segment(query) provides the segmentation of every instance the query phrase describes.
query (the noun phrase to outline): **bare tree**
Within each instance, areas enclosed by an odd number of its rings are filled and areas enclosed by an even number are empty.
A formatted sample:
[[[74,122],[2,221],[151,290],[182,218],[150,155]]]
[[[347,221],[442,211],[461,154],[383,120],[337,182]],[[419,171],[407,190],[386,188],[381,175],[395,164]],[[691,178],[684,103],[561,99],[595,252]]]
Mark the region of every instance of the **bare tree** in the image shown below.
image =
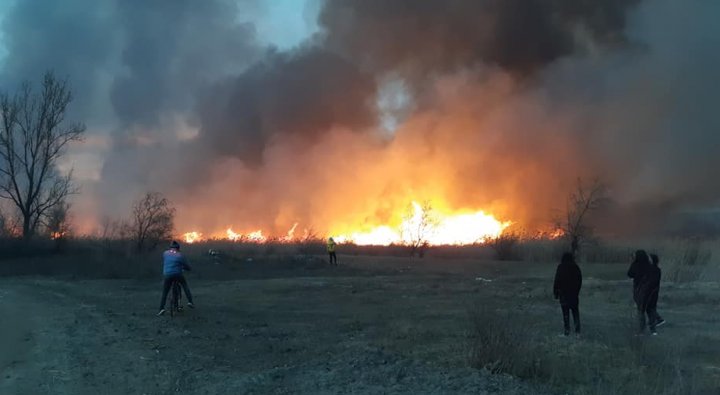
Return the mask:
[[[156,192],[149,192],[139,199],[133,204],[131,229],[133,240],[135,241],[137,250],[142,251],[146,249],[151,250],[157,246],[160,241],[171,239],[174,226],[175,207],[174,209],[168,199],[161,194]]]
[[[57,168],[58,160],[63,156],[69,143],[81,140],[85,127],[81,123],[65,123],[65,115],[72,96],[66,81],[57,79],[49,71],[44,77],[40,92],[34,92],[29,82],[24,82],[18,93],[11,97],[6,93],[0,93],[0,198],[8,199],[17,207],[22,218],[22,237],[29,240],[36,232],[38,227],[56,205],[62,204],[68,195],[77,192],[71,181],[72,172],[62,175]]]
[[[593,237],[594,229],[589,222],[589,217],[591,213],[599,208],[606,200],[606,186],[598,179],[593,180],[590,184],[584,184],[582,180],[578,178],[576,189],[569,195],[565,212],[557,216],[555,221],[558,229],[562,230],[564,236],[570,245],[570,249],[573,254],[577,254],[582,246]]]
[[[430,203],[426,201],[421,205],[414,203],[409,207],[404,217],[403,224],[401,228],[401,238],[404,244],[409,247],[411,256],[417,255],[422,258],[429,247],[429,240],[438,221],[437,220]]]
[[[69,213],[70,205],[64,202],[61,202],[50,209],[44,224],[44,225],[49,237],[53,240],[55,250],[59,251],[63,250],[66,244],[68,236],[70,235],[70,217]]]
[[[55,240],[61,240],[67,237],[70,231],[69,212],[70,205],[62,201],[50,210],[45,223],[45,227],[50,237]]]

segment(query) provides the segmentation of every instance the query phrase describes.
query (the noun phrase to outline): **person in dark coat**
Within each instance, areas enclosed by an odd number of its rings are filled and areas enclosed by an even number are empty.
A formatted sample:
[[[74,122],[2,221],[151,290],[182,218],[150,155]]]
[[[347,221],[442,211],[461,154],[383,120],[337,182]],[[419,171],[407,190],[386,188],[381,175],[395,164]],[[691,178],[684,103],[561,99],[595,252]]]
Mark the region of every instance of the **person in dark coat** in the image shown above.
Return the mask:
[[[579,334],[581,328],[579,314],[579,294],[582,284],[582,273],[575,261],[574,254],[567,252],[562,255],[561,262],[557,267],[554,282],[553,291],[555,299],[559,299],[562,311],[564,324],[564,333],[566,337],[570,332],[569,313],[572,312],[575,329],[575,333]]]
[[[638,334],[643,334],[648,323],[646,320],[646,313],[648,316],[651,333],[655,334],[655,317],[648,313],[648,306],[650,301],[653,286],[652,285],[655,281],[655,273],[652,268],[651,260],[646,251],[642,250],[636,250],[633,260],[627,274],[633,281],[633,298],[637,308],[638,314],[638,324],[639,322]]]
[[[655,254],[650,254],[652,264],[648,272],[648,278],[649,296],[648,300],[647,311],[649,318],[654,324],[655,327],[662,325],[666,322],[657,312],[657,305],[659,294],[660,285],[662,273],[661,269],[659,267],[659,257]]]

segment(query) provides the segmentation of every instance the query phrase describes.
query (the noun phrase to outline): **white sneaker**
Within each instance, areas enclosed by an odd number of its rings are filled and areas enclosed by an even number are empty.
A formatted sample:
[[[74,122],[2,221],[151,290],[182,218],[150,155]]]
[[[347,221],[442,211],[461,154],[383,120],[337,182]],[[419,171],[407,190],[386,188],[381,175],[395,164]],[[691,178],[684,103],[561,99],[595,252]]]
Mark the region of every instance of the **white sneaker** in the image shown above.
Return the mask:
[[[188,307],[194,309],[194,304],[191,302],[190,301],[187,305]]]
[[[155,315],[160,316],[165,315],[163,314],[167,311],[164,309],[162,309]]]
[[[658,320],[655,324],[656,327],[660,326],[666,323],[667,322],[663,319],[659,319],[661,320]]]

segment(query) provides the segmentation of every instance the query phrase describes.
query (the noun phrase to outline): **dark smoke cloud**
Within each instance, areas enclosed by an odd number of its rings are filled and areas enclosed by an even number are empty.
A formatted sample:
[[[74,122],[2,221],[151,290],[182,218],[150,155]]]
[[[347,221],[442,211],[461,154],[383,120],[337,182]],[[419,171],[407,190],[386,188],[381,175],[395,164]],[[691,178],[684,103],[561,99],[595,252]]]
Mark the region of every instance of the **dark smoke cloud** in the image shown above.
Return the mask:
[[[256,164],[260,162],[264,148],[272,137],[295,138],[298,143],[311,144],[332,128],[339,127],[355,130],[361,130],[373,126],[376,121],[374,98],[376,89],[376,82],[372,75],[364,74],[342,57],[316,46],[312,46],[289,53],[272,53],[244,73],[209,92],[201,107],[200,115],[202,122],[201,138],[219,155],[234,156]]]
[[[318,19],[322,32],[301,46],[285,52],[258,47],[251,24],[237,22],[237,10],[253,9],[253,1],[69,1],[59,2],[18,1],[3,22],[4,39],[9,53],[2,75],[3,84],[36,77],[49,67],[70,78],[77,94],[76,115],[111,130],[114,136],[101,179],[93,191],[107,207],[102,211],[125,210],[130,199],[149,188],[168,192],[185,210],[181,216],[200,223],[225,206],[237,219],[282,230],[296,221],[332,221],[342,214],[387,218],[405,202],[405,191],[441,191],[444,198],[458,207],[487,206],[508,217],[540,221],[553,208],[561,207],[577,176],[600,176],[610,184],[613,201],[607,227],[613,232],[660,230],[678,213],[701,213],[720,204],[720,183],[713,173],[720,165],[720,127],[715,108],[720,99],[720,32],[713,18],[720,13],[720,3],[707,1],[641,0],[393,0],[325,0]],[[392,138],[378,139],[378,96],[388,79],[408,88],[411,105],[396,111],[404,115]],[[179,130],[187,129],[198,135],[179,138]],[[345,201],[339,189],[355,199]]]
[[[3,86],[11,86],[24,80],[35,81],[48,69],[53,69],[61,76],[68,76],[75,92],[75,101],[71,109],[75,115],[83,119],[97,119],[99,112],[107,114],[107,92],[105,88],[108,69],[112,68],[113,58],[117,56],[117,37],[115,33],[116,25],[113,2],[64,1],[60,2],[33,0],[15,2],[14,6],[10,8],[2,23],[3,39],[8,53],[2,73]]]
[[[3,70],[3,81],[36,80],[45,70],[52,69],[59,75],[68,77],[76,93],[77,100],[73,106],[79,117],[106,124],[114,117],[120,121],[117,132],[138,125],[156,127],[163,115],[174,112],[187,113],[194,103],[194,97],[204,86],[238,72],[255,60],[260,51],[255,42],[253,25],[237,22],[239,7],[254,8],[252,1],[215,0],[202,2],[187,0],[142,1],[138,0],[97,1],[71,0],[61,2],[33,0],[17,1],[4,18],[2,26],[4,38],[9,55]]]
[[[152,1],[132,0],[118,2],[117,19],[124,28],[122,40],[124,44],[121,54],[123,69],[113,82],[111,96],[117,114],[124,122],[156,125],[160,121],[159,115],[174,111],[186,112],[192,107],[196,93],[209,84],[239,71],[245,66],[255,60],[258,50],[255,45],[253,25],[236,23],[238,12],[236,3],[228,1],[195,1],[191,0],[171,1]]]
[[[584,32],[600,45],[616,45],[625,41],[623,31],[625,27],[627,9],[640,0],[579,1],[575,0],[480,0],[476,1],[458,0],[443,1],[427,0],[402,0],[394,1],[372,0],[328,0],[320,16],[321,25],[327,29],[328,45],[338,51],[361,61],[365,65],[377,70],[404,69],[424,74],[429,73],[454,71],[478,64],[494,65],[518,74],[525,74],[538,69],[562,57],[573,54],[578,48],[577,36]]]
[[[7,88],[24,80],[36,81],[49,68],[59,76],[68,78],[76,98],[71,107],[70,118],[84,120],[89,126],[88,133],[109,136],[111,147],[105,155],[100,184],[85,186],[88,193],[97,194],[106,210],[116,214],[127,206],[128,201],[146,189],[166,189],[177,172],[171,168],[185,164],[174,158],[189,149],[176,142],[178,128],[190,128],[198,122],[194,111],[198,94],[217,82],[239,73],[257,60],[264,50],[256,43],[254,26],[238,20],[261,12],[254,0],[213,0],[209,1],[175,0],[146,1],[132,0],[86,1],[82,0],[55,1],[24,0],[15,2],[2,21],[3,38],[8,54],[0,77]]]

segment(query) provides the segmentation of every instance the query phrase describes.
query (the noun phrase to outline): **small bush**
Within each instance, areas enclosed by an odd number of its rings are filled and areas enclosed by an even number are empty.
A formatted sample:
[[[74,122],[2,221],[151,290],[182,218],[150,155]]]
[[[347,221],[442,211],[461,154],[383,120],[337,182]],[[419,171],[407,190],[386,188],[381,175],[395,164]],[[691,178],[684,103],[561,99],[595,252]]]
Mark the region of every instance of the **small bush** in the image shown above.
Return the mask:
[[[518,260],[519,256],[517,248],[521,240],[521,234],[514,232],[503,232],[498,236],[488,241],[488,243],[494,251],[498,260],[503,261]]]

